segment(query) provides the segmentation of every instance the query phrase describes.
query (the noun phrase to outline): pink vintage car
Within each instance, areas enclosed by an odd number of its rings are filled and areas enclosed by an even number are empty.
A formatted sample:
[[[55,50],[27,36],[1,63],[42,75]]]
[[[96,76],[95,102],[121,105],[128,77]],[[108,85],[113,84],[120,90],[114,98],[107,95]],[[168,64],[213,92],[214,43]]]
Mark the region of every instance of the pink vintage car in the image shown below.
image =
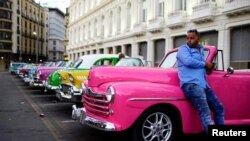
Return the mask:
[[[79,119],[81,123],[101,130],[118,132],[131,129],[133,139],[139,141],[160,140],[169,141],[174,139],[182,133],[187,134],[192,134],[201,133],[203,130],[198,114],[194,109],[189,101],[185,97],[180,87],[176,65],[176,56],[178,47],[165,56],[158,68],[140,67],[98,67],[94,68],[90,71],[88,81],[85,82],[83,86],[85,90],[82,98],[84,103],[82,108],[77,108],[73,105],[72,118]],[[250,113],[249,106],[250,96],[249,92],[250,84],[250,71],[234,71],[232,67],[224,71],[224,67],[220,70],[216,69],[208,77],[210,84],[225,107],[225,123],[230,125],[241,124],[245,124],[250,125]],[[207,61],[214,62],[223,66],[223,58],[217,59],[217,49],[212,46],[206,46],[205,53],[205,57]]]
[[[35,68],[34,72],[30,74],[30,86],[40,87],[44,87],[45,88],[44,91],[46,92],[47,90],[45,86],[47,84],[45,84],[49,75],[50,75],[50,73],[54,72],[54,71],[70,67],[73,63],[70,61],[64,62],[66,61],[59,61],[55,63],[55,66],[45,67],[39,67]]]

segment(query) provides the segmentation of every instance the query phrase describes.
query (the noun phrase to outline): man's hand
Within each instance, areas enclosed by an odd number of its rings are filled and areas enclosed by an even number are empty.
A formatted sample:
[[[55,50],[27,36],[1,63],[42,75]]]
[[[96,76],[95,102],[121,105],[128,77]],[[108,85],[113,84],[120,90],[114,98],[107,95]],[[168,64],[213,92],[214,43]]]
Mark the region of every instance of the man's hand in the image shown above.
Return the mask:
[[[205,65],[206,69],[206,72],[208,75],[211,74],[214,68],[214,64],[210,62],[206,62],[206,67]]]

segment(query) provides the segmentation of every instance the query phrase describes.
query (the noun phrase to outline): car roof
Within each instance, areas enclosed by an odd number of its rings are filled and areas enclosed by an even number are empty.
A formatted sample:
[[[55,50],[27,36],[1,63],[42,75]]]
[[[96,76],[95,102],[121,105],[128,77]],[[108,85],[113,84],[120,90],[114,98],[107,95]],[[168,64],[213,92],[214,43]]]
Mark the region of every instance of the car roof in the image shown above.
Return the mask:
[[[118,54],[88,54],[90,55],[85,55],[80,57],[80,59],[90,58],[94,59],[98,58],[99,60],[99,58],[112,57],[118,57]]]
[[[92,54],[90,55],[86,55],[82,56],[77,60],[82,60],[83,62],[77,67],[79,68],[83,68],[88,69],[93,66],[94,63],[98,60],[104,58],[117,58],[118,60],[118,54]]]

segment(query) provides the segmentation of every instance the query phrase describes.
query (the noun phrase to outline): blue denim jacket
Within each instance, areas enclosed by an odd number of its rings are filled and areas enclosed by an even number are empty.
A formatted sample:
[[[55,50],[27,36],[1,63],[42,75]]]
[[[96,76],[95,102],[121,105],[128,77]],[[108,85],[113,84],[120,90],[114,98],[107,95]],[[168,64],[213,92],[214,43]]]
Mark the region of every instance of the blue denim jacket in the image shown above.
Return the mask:
[[[205,65],[204,52],[204,47],[200,45],[198,50],[194,48],[191,48],[186,44],[179,48],[177,55],[178,74],[180,81],[181,88],[185,83],[194,83],[204,88],[209,87],[207,82],[206,75]]]

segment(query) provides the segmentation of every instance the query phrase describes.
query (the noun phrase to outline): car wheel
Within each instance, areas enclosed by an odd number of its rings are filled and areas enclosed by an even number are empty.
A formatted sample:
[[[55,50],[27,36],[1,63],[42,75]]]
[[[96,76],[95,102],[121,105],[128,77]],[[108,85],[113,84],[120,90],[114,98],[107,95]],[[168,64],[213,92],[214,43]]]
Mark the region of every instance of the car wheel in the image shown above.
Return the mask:
[[[169,110],[162,108],[157,107],[159,108],[154,108],[149,110],[142,115],[134,127],[133,134],[133,140],[138,141],[173,141],[178,131],[178,127],[175,115],[171,110],[167,111]]]

